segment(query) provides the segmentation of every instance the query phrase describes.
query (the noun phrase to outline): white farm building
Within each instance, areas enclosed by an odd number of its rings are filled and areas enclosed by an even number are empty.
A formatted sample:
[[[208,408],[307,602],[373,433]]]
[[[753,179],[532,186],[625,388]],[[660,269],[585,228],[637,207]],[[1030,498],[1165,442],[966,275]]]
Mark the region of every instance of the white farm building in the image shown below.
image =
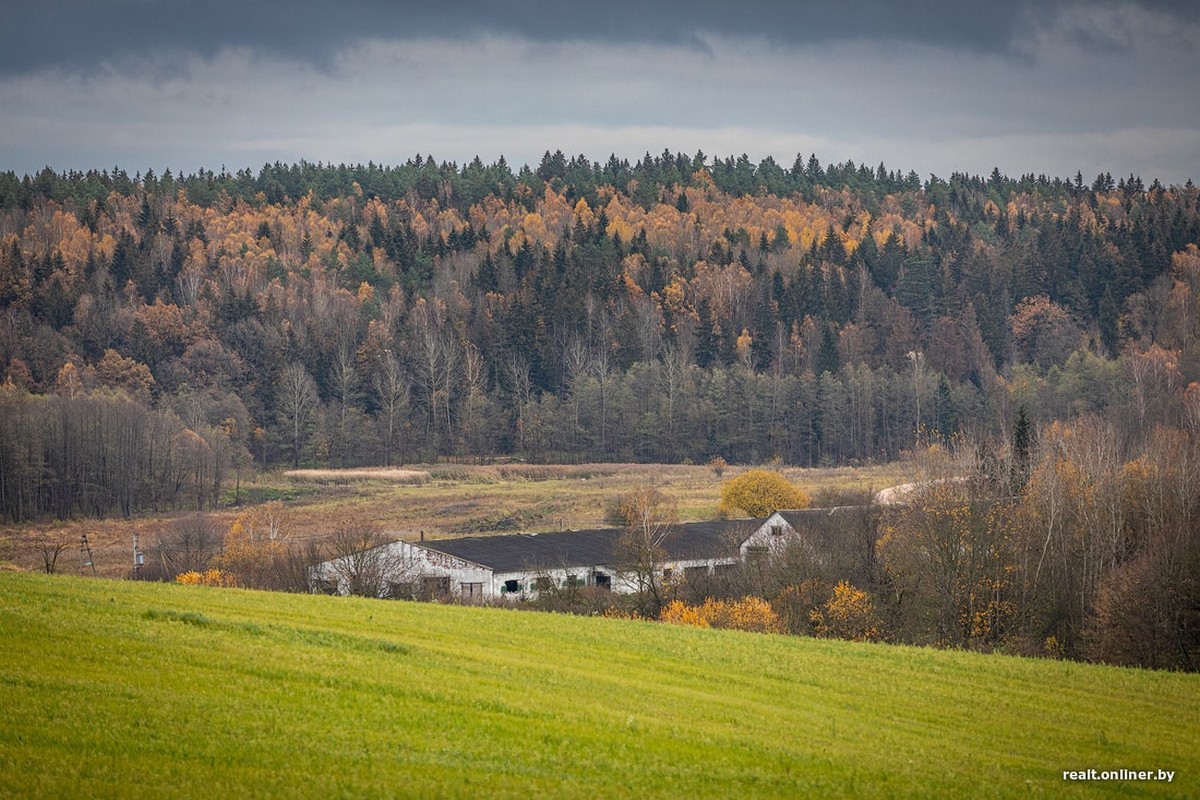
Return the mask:
[[[579,586],[624,593],[637,591],[638,576],[620,570],[619,543],[623,530],[608,528],[587,530],[466,537],[421,541],[397,541],[318,564],[312,571],[314,590],[402,598],[458,597],[470,601],[510,597],[531,597],[546,589]],[[864,506],[774,512],[769,518],[683,523],[674,525],[662,541],[662,558],[655,561],[656,576],[664,580],[693,578],[719,573],[744,561],[753,562],[779,557],[789,546],[803,546],[822,563],[849,538],[846,533],[861,526],[866,517]]]
[[[395,541],[376,548],[318,564],[313,570],[314,587],[332,593],[361,593],[402,598],[456,596],[469,600],[531,596],[552,586],[588,586],[624,593],[635,591],[636,579],[619,571],[618,542],[624,532],[619,528],[452,538],[413,542]],[[661,543],[665,557],[656,565],[662,578],[717,572],[739,562],[739,546],[764,524],[764,519],[748,519],[675,524]]]

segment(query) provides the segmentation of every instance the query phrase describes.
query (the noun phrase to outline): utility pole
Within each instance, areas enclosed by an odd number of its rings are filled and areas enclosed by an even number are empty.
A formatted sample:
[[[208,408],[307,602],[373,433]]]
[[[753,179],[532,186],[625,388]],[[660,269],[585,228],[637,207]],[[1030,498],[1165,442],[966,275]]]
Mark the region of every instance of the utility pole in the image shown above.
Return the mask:
[[[144,563],[145,557],[139,546],[139,536],[136,532],[132,534],[133,568],[135,579],[140,575],[140,570]]]

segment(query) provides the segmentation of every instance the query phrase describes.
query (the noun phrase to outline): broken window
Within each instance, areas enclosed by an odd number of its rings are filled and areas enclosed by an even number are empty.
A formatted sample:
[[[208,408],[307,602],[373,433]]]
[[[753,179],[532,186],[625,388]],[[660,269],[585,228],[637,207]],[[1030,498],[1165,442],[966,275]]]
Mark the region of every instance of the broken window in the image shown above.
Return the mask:
[[[604,573],[596,572],[594,578],[595,586],[604,590],[611,590],[611,576]]]
[[[520,581],[515,579],[505,581],[502,591],[505,593],[519,593],[523,591],[523,588]]]
[[[770,531],[772,536],[782,536],[784,531],[783,525],[779,524],[771,525]]]

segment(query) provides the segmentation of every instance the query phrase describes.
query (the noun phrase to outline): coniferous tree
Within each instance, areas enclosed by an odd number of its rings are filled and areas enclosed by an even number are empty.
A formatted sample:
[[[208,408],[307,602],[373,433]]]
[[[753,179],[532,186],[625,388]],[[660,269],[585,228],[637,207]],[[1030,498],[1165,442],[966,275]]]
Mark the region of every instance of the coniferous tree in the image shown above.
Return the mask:
[[[1017,416],[1013,426],[1011,439],[1012,457],[1011,477],[1010,481],[1014,492],[1019,492],[1025,485],[1028,480],[1031,468],[1032,446],[1032,426],[1028,417],[1026,406],[1022,403],[1018,408]]]

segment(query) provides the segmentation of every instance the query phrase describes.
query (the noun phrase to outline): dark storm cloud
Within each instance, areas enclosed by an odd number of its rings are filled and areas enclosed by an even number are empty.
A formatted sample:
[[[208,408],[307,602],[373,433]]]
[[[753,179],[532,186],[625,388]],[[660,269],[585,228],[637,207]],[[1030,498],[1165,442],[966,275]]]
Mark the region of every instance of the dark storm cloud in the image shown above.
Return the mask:
[[[223,48],[240,47],[323,66],[345,44],[364,38],[468,37],[483,34],[513,35],[537,41],[579,40],[605,42],[687,43],[703,33],[762,37],[778,44],[808,44],[863,39],[911,42],[982,52],[1003,52],[1035,21],[1050,17],[1065,3],[1029,0],[973,2],[958,0],[845,0],[839,3],[766,0],[699,0],[653,3],[640,0],[577,3],[560,0],[466,0],[462,2],[386,2],[382,0],[347,0],[337,3],[312,0],[46,0],[8,4],[0,32],[0,71],[11,74],[46,68],[91,69],[103,62],[165,52],[211,56]],[[1197,19],[1197,3],[1141,0],[1141,5],[1182,18]]]
[[[253,167],[265,161],[402,161],[419,151],[456,161],[504,156],[513,164],[536,163],[545,149],[636,158],[663,149],[771,156],[789,163],[798,151],[943,175],[956,171],[1065,174],[1134,173],[1177,182],[1200,176],[1200,85],[1193,79],[1200,42],[1200,4],[1142,0],[1134,2],[984,2],[849,0],[839,4],[699,0],[667,3],[482,0],[410,3],[225,0],[0,0],[0,169],[131,167]]]

